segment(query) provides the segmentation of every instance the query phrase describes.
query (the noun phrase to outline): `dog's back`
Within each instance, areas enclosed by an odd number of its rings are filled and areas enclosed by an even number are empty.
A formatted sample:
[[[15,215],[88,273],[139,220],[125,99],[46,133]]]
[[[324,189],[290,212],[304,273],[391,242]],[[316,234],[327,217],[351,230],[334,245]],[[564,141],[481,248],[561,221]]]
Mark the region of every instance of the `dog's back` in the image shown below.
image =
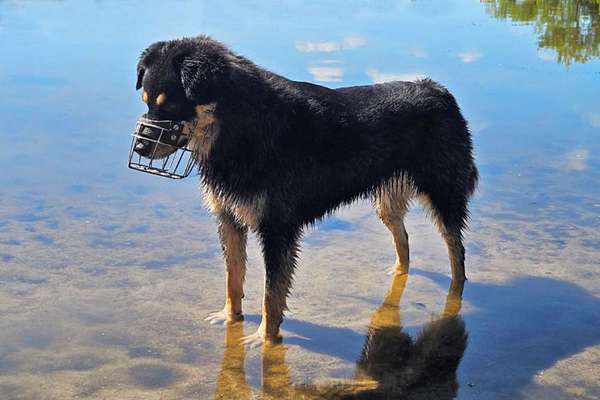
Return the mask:
[[[478,174],[473,158],[471,135],[455,99],[447,89],[432,80],[424,79],[414,82],[394,82],[374,85],[329,89],[313,84],[286,81],[279,88],[290,89],[294,105],[293,114],[282,118],[290,129],[281,135],[285,138],[277,144],[279,150],[288,148],[285,168],[277,173],[284,178],[274,191],[281,190],[294,206],[288,214],[295,223],[302,225],[313,222],[342,204],[350,203],[359,197],[373,197],[379,215],[394,236],[398,257],[397,266],[402,272],[408,269],[408,239],[403,220],[411,199],[415,197],[421,201],[439,228],[449,248],[453,277],[459,280],[465,279],[462,237],[468,218],[468,201],[477,184]]]
[[[291,155],[286,159],[288,168],[294,171],[295,199],[303,198],[310,204],[300,208],[309,222],[340,204],[351,202],[358,197],[375,195],[382,187],[392,186],[396,183],[410,184],[414,194],[425,196],[428,202],[435,205],[435,213],[444,213],[447,204],[465,203],[474,190],[478,176],[472,154],[472,143],[467,125],[454,98],[447,89],[428,79],[415,82],[393,82],[382,84],[341,88],[334,90],[311,84],[288,81],[287,85],[296,90],[295,100],[305,107],[298,106],[280,148],[289,145]],[[466,214],[461,212],[453,223],[462,228]]]

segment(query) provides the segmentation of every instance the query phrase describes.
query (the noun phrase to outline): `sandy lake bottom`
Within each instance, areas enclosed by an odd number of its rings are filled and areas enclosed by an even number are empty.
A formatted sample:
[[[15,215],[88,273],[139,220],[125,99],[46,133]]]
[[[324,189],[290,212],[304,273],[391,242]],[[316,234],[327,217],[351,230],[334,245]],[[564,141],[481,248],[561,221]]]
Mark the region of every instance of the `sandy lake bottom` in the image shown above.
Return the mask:
[[[570,53],[545,36],[542,8],[519,21],[518,8],[507,14],[502,2],[401,2],[376,6],[305,5],[295,2],[279,9],[269,2],[235,7],[204,2],[178,2],[172,10],[159,1],[122,3],[119,7],[103,2],[0,2],[1,53],[0,79],[4,92],[0,101],[0,341],[0,399],[227,399],[334,398],[343,394],[392,393],[400,399],[600,399],[600,139],[600,64],[594,57],[598,35],[590,48],[569,47]],[[395,259],[391,237],[366,200],[352,205],[307,230],[283,331],[283,345],[251,349],[238,345],[238,338],[255,330],[260,318],[263,266],[255,236],[250,236],[244,322],[226,327],[203,322],[207,314],[223,306],[224,275],[215,222],[202,205],[197,177],[175,182],[130,171],[125,167],[130,131],[143,106],[133,88],[138,53],[154,40],[207,32],[262,65],[291,78],[337,87],[427,75],[447,85],[459,101],[473,133],[481,183],[471,205],[471,224],[466,237],[468,278],[461,303],[451,290],[446,250],[438,233],[416,203],[406,219],[411,249],[411,271],[407,278],[387,274]],[[597,9],[588,1],[573,1],[579,20],[588,22],[581,35],[600,29]],[[170,12],[181,16],[177,24],[163,20]]]

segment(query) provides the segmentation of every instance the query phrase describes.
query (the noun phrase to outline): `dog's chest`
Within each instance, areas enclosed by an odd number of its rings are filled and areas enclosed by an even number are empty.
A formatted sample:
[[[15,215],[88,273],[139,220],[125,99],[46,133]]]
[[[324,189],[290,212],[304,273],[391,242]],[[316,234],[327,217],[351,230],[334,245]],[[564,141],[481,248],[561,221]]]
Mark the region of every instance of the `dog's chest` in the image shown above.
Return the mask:
[[[204,184],[203,191],[203,195],[205,203],[208,208],[214,215],[223,212],[227,212],[237,220],[241,224],[253,228],[257,228],[261,221],[265,206],[266,200],[264,195],[258,195],[251,199],[243,201],[235,199]]]

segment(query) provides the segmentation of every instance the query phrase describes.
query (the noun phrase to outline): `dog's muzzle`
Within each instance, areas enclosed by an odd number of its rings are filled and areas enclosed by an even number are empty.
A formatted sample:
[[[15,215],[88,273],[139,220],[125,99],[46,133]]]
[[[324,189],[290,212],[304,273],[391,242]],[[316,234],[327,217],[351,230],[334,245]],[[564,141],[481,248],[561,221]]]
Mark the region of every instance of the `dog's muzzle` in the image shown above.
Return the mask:
[[[180,179],[189,176],[194,167],[195,161],[193,153],[188,147],[190,140],[189,135],[195,130],[189,124],[195,124],[183,121],[161,120],[150,120],[144,115],[139,118],[133,136],[129,156],[129,168],[174,179]]]

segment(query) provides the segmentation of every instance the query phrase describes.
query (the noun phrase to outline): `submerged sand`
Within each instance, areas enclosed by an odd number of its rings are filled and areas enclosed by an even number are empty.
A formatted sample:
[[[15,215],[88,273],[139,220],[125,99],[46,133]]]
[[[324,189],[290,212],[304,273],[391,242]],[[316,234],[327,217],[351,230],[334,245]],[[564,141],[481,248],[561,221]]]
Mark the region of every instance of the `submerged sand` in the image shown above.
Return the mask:
[[[359,392],[378,384],[375,379],[359,378],[357,366],[370,323],[391,288],[392,277],[386,273],[395,260],[390,236],[366,201],[346,208],[307,233],[283,331],[284,344],[273,351],[232,346],[233,339],[256,328],[259,320],[263,272],[260,252],[254,237],[250,240],[245,306],[246,322],[235,327],[212,326],[203,321],[206,315],[222,306],[224,275],[214,220],[201,208],[195,188],[186,187],[176,196],[183,201],[174,203],[174,193],[135,196],[131,199],[100,195],[94,202],[82,194],[67,199],[33,198],[27,205],[5,197],[0,220],[5,222],[0,234],[0,253],[3,257],[0,279],[0,398],[13,399],[117,398],[121,399],[212,398],[252,398],[261,394],[266,398],[316,398],[309,388],[330,386],[341,380]],[[501,203],[486,202],[491,193],[484,184],[474,202],[471,229],[467,237],[468,276],[461,313],[469,339],[457,372],[458,397],[468,399],[508,398],[597,399],[600,364],[600,283],[597,263],[600,258],[599,217],[600,206],[590,199],[574,213],[567,203],[547,204],[532,216],[529,210],[514,211]],[[394,325],[413,338],[443,312],[450,280],[445,248],[437,232],[416,205],[407,220],[411,249],[411,269]],[[405,387],[402,397],[418,396]]]

